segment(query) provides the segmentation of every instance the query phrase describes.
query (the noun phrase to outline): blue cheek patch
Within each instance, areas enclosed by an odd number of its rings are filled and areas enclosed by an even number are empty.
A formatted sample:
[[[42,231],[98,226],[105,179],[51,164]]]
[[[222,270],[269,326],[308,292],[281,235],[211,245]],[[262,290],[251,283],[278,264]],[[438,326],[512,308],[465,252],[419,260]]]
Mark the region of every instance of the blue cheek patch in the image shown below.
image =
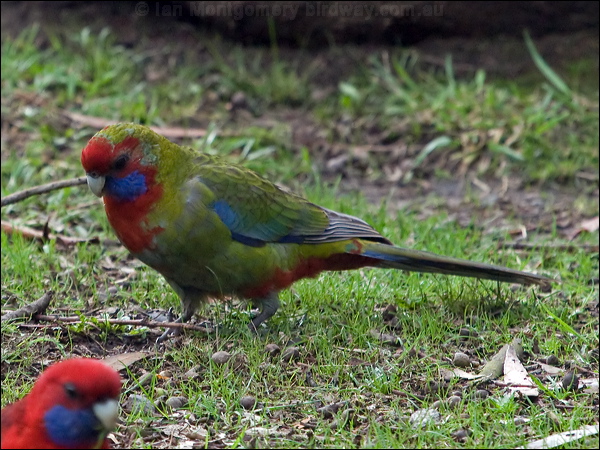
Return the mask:
[[[75,448],[93,442],[97,442],[100,438],[100,431],[102,428],[96,417],[90,409],[78,410],[73,410],[60,406],[55,406],[48,411],[44,416],[45,425],[49,438],[58,446],[68,448]]]
[[[106,177],[105,184],[105,190],[109,195],[117,198],[123,201],[130,201],[134,200],[139,196],[147,192],[146,177],[138,171],[136,171],[123,178]]]

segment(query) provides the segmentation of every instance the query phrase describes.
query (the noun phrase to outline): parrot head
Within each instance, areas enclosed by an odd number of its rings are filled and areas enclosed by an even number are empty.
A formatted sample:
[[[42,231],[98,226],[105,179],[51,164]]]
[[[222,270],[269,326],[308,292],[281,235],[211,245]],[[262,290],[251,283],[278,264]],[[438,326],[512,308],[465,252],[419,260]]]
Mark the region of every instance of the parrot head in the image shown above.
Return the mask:
[[[118,401],[121,389],[120,375],[113,369],[100,361],[86,358],[77,358],[64,361],[53,365],[42,374],[27,397],[28,407],[36,420],[45,425],[46,432],[51,441],[61,446],[70,447],[89,442],[96,442],[101,444],[107,433],[116,427],[118,412]]]
[[[82,152],[81,161],[86,173],[88,184],[92,192],[99,197],[106,196],[115,200],[125,202],[134,201],[148,192],[154,186],[157,169],[158,149],[152,146],[160,147],[159,136],[147,129],[133,124],[117,124],[105,128],[92,137]]]
[[[177,146],[146,127],[130,123],[123,123],[106,127],[94,135],[82,151],[81,162],[85,170],[89,188],[97,196],[103,198],[108,219],[120,240],[131,252],[138,253],[151,247],[153,236],[161,230],[148,226],[147,216],[163,195],[164,186],[169,183],[169,168],[178,163]]]

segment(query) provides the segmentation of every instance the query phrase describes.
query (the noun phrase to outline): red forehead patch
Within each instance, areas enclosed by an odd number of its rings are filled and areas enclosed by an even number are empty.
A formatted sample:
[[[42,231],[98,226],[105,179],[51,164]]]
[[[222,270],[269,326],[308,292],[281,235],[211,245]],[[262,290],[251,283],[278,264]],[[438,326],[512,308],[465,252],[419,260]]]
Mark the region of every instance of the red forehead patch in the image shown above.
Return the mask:
[[[99,174],[104,174],[110,171],[115,158],[122,153],[135,149],[139,144],[139,140],[133,136],[129,136],[115,146],[107,138],[100,136],[94,136],[88,143],[81,153],[81,162],[83,167],[86,172],[95,172]]]

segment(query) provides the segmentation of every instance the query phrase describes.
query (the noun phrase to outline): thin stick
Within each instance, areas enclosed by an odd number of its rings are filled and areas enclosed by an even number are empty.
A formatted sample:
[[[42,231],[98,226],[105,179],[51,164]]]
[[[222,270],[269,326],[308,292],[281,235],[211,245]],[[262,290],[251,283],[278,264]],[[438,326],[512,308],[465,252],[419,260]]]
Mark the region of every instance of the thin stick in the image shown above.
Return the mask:
[[[0,208],[10,204],[16,203],[32,196],[68,187],[83,185],[87,183],[86,177],[80,177],[78,178],[58,181],[49,183],[20,191],[6,196],[2,198]]]
[[[53,295],[53,291],[48,291],[41,297],[37,300],[22,307],[14,311],[11,311],[1,316],[1,321],[3,322],[12,320],[23,317],[28,317],[44,312],[52,299]]]
[[[15,226],[1,220],[1,229],[7,234],[19,234],[29,239],[36,239],[44,242],[55,238],[58,244],[66,246],[71,246],[80,243],[85,242],[93,244],[97,244],[101,242],[98,237],[88,238],[76,238],[52,234],[47,232],[47,229],[43,230],[38,230],[24,226]]]
[[[99,321],[113,325],[128,325],[137,327],[160,328],[173,328],[186,329],[203,332],[207,334],[212,333],[212,329],[187,323],[173,322],[162,322],[149,320],[145,319],[135,320],[109,319],[99,319]],[[81,323],[81,319],[79,316],[63,317],[48,315],[37,314],[34,318],[41,321],[72,323]]]
[[[175,127],[156,127],[150,126],[150,128],[157,133],[169,138],[201,138],[207,135],[207,131],[204,129],[191,128]],[[116,124],[118,121],[113,120],[100,117],[89,116],[74,112],[68,111],[64,111],[65,116],[74,121],[86,126],[90,126],[94,128],[103,128],[110,125]],[[228,136],[230,133],[220,133],[221,136]]]
[[[572,244],[539,244],[531,243],[509,242],[499,242],[497,247],[519,250],[533,250],[548,249],[572,252],[583,250],[589,252],[599,252],[599,246],[591,244],[574,245]]]

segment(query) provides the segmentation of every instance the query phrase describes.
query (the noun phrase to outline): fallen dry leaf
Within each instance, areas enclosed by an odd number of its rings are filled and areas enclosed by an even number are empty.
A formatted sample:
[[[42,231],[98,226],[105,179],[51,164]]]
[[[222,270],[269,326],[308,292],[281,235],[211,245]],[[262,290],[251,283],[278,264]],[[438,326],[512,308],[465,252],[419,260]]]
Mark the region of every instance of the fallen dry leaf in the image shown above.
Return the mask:
[[[582,232],[586,232],[593,233],[597,231],[600,227],[600,216],[597,216],[590,219],[584,220],[580,223],[578,227],[576,227],[567,234],[570,241],[571,240],[578,236]]]
[[[554,448],[579,439],[584,438],[582,437],[598,434],[599,430],[599,425],[589,425],[577,430],[554,434],[545,438],[530,442],[526,447],[518,447],[516,448],[535,449],[545,449]]]
[[[143,352],[132,352],[130,353],[125,353],[117,355],[113,355],[104,359],[103,362],[118,371],[122,370],[128,367],[139,360],[148,357],[147,353]]]
[[[540,367],[546,374],[551,375],[559,375],[564,374],[565,370],[561,368],[539,362],[540,363],[538,363]]]
[[[506,354],[503,368],[504,372],[504,380],[511,395],[518,392],[520,395],[528,397],[537,397],[539,394],[539,390],[531,379],[527,371],[519,359],[513,346],[514,345],[509,345]]]
[[[460,378],[471,380],[480,379],[478,378],[482,378],[485,376],[482,374],[474,374],[463,370],[458,368],[455,368],[447,372],[449,372],[449,373]]]

